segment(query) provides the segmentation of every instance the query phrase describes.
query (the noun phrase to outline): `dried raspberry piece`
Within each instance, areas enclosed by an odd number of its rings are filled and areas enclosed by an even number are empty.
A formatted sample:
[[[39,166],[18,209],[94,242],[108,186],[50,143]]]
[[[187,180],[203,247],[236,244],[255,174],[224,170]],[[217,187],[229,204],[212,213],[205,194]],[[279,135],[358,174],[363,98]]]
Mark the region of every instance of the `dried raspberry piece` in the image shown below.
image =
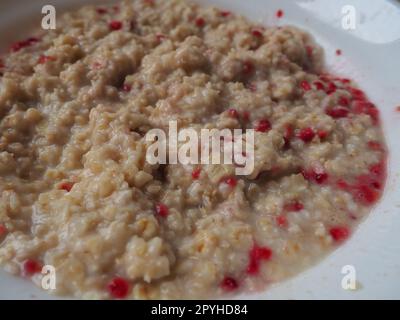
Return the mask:
[[[201,172],[201,168],[197,168],[192,171],[192,176],[193,180],[198,180],[200,176]]]
[[[290,212],[298,212],[304,209],[304,205],[300,202],[296,200],[297,201],[293,201],[284,205],[284,210]]]
[[[62,183],[59,187],[60,190],[64,190],[68,192],[70,192],[74,185],[74,183],[72,182],[66,182]]]
[[[300,87],[305,91],[310,91],[312,88],[309,82],[305,80],[300,83]]]
[[[350,235],[350,232],[348,228],[343,226],[339,226],[331,228],[329,232],[331,236],[334,240],[336,242],[342,242],[346,240],[347,240]]]
[[[287,219],[284,215],[280,215],[276,217],[276,222],[278,226],[284,228],[282,227],[286,227],[288,223]]]
[[[237,110],[235,109],[229,109],[228,112],[229,116],[233,118],[237,119],[239,118],[239,114]]]
[[[266,119],[263,119],[258,122],[255,128],[256,131],[264,133],[270,130],[271,130],[271,126],[270,122]]]
[[[308,127],[303,129],[297,134],[297,137],[302,140],[306,143],[307,143],[311,142],[314,138],[315,136],[315,132],[312,128]]]
[[[121,21],[114,20],[110,22],[109,25],[110,30],[114,31],[118,31],[118,30],[122,29],[123,24],[122,23]]]
[[[198,17],[197,19],[196,17],[195,23],[197,27],[202,28],[205,26],[205,22],[206,23],[204,18],[200,17]]]
[[[32,259],[27,259],[23,264],[23,271],[25,276],[31,276],[37,273],[40,273],[42,269],[42,265],[37,261]]]
[[[345,108],[341,107],[335,107],[331,109],[326,111],[326,114],[330,116],[335,119],[346,118],[349,114],[349,110]]]
[[[237,180],[235,177],[227,177],[229,178],[225,178],[223,181],[224,183],[228,185],[232,188],[235,188],[237,184],[238,181]]]
[[[220,286],[224,291],[231,292],[237,290],[239,286],[237,281],[234,278],[230,277],[225,277],[222,281],[220,285]]]
[[[166,218],[169,214],[169,210],[167,206],[164,204],[160,203],[158,204],[157,204],[155,208],[157,215],[159,215],[161,217]]]
[[[130,285],[128,281],[120,277],[115,277],[107,286],[107,288],[110,295],[114,298],[118,299],[122,299],[126,298],[128,294],[130,289]]]
[[[51,56],[41,55],[38,60],[39,65],[40,64],[44,64],[49,61],[54,61],[57,59],[53,56]]]
[[[260,265],[261,260],[268,261],[271,259],[272,255],[272,251],[270,248],[266,247],[260,247],[255,244],[249,253],[249,263],[247,269],[247,273],[250,275],[254,275],[258,274]]]
[[[284,15],[284,11],[280,9],[278,11],[277,9],[276,16],[278,18],[282,18]]]

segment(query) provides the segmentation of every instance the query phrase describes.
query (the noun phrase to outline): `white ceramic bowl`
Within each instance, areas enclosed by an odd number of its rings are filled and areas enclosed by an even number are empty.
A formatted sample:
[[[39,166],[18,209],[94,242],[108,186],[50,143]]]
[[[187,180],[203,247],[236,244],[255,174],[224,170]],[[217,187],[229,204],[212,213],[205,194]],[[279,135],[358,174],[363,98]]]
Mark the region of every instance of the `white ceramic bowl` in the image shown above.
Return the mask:
[[[238,297],[251,299],[400,299],[400,187],[399,182],[400,160],[400,112],[396,112],[396,106],[400,106],[400,2],[393,0],[338,0],[334,1],[320,0],[198,0],[197,2],[216,5],[244,15],[254,21],[269,25],[274,24],[292,24],[303,28],[312,33],[317,41],[325,48],[327,69],[331,72],[355,79],[381,110],[385,134],[389,150],[389,174],[384,197],[371,214],[361,225],[349,241],[319,264],[294,278],[282,283],[274,285],[264,292]],[[65,8],[81,4],[102,2],[91,0],[40,0],[30,1],[0,0],[0,28],[2,36],[0,40],[0,48],[4,48],[8,43],[32,30],[32,26],[39,27],[42,5],[51,3],[55,5],[58,13],[62,12]],[[29,282],[0,272],[0,299],[47,299],[52,298]],[[359,288],[353,292],[342,289],[341,282],[344,276],[341,272],[344,265],[351,265],[355,267]],[[344,30],[342,26],[343,7],[347,5],[353,6],[356,11],[357,21],[355,30]],[[284,10],[284,17],[278,21],[274,13],[279,9]],[[343,53],[339,58],[335,54],[336,49],[341,49]]]

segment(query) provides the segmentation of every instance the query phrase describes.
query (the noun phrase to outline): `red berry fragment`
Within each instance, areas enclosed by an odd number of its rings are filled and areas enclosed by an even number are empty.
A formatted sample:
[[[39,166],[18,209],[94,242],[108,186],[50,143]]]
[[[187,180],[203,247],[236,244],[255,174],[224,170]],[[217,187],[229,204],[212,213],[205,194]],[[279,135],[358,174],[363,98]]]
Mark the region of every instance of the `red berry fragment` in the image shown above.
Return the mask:
[[[244,61],[246,62],[243,62],[242,70],[243,74],[248,75],[252,73],[253,73],[254,69],[254,67],[253,63],[249,61]]]
[[[350,235],[350,232],[348,228],[346,227],[340,226],[335,227],[331,228],[329,232],[331,236],[334,240],[336,242],[342,242],[346,240],[347,240]]]
[[[302,140],[306,143],[308,143],[312,141],[316,135],[314,130],[313,129],[308,127],[301,130],[297,135],[298,138]]]
[[[132,90],[132,86],[128,84],[124,84],[122,88],[122,91],[126,92],[130,92]]]
[[[326,114],[330,116],[335,119],[344,118],[345,118],[348,116],[349,112],[349,110],[345,108],[341,107],[335,107],[331,109],[326,111]]]
[[[328,180],[329,176],[327,173],[320,169],[311,169],[309,170],[303,170],[302,173],[303,176],[306,180],[317,183],[318,184],[322,184],[326,182]]]
[[[103,15],[101,14],[106,14],[107,13],[107,9],[103,8],[98,8],[96,9],[97,13]]]
[[[156,213],[161,217],[166,218],[169,214],[169,210],[167,206],[165,204],[159,203],[158,205],[157,203],[155,210],[156,208]]]
[[[201,172],[201,168],[197,168],[193,170],[192,175],[193,180],[198,180],[200,176]]]
[[[74,183],[70,182],[66,182],[62,183],[59,187],[60,190],[64,190],[68,192],[70,192],[73,187]]]
[[[307,55],[310,59],[313,55],[313,47],[311,46],[307,46],[305,47]]]
[[[197,27],[202,28],[205,26],[205,22],[204,18],[200,17],[198,17],[197,19],[196,17],[195,23]]]
[[[258,274],[260,265],[261,260],[267,261],[271,259],[272,255],[272,251],[270,248],[266,247],[260,247],[256,245],[254,245],[249,254],[249,263],[247,269],[247,273],[250,275],[254,275]]]
[[[286,227],[288,223],[287,219],[284,215],[280,215],[276,217],[276,222],[278,226],[284,228],[282,227]]]
[[[51,56],[41,55],[38,60],[39,65],[40,64],[44,64],[49,61],[55,61],[56,59],[55,57]]]
[[[324,91],[325,89],[325,87],[323,83],[319,81],[316,81],[313,83],[317,90]]]
[[[220,285],[220,286],[224,291],[231,292],[237,290],[239,286],[237,282],[234,278],[230,277],[225,277],[222,281]]]
[[[116,277],[108,284],[107,288],[109,293],[113,298],[118,299],[122,299],[126,298],[129,292],[130,286],[128,281],[120,277]]]
[[[284,148],[286,149],[290,148],[290,143],[293,136],[294,131],[292,126],[289,124],[285,126],[284,139]]]
[[[23,264],[23,271],[25,276],[31,276],[37,273],[40,273],[42,269],[42,265],[37,261],[32,259],[27,259]]]
[[[156,34],[157,41],[160,43],[164,41],[166,38],[167,40],[167,36],[163,34]]]
[[[248,122],[250,119],[250,113],[248,111],[244,111],[242,115],[242,117],[243,121]]]
[[[312,89],[311,86],[308,81],[305,80],[300,83],[300,87],[305,91],[310,91]]]
[[[226,178],[222,181],[226,184],[232,188],[236,187],[238,181],[237,180],[235,177],[229,177],[227,178]]]
[[[379,121],[379,111],[376,107],[375,105],[368,101],[362,100],[354,100],[352,106],[353,111],[357,114],[366,114],[370,116],[376,125]]]
[[[235,109],[231,109],[227,111],[229,112],[228,113],[230,117],[237,119],[239,118],[239,114],[237,110]]]
[[[334,84],[336,83],[330,82],[329,81],[328,88],[327,87],[326,92],[329,96],[330,95],[336,92],[337,88],[338,87]]]
[[[40,41],[41,40],[35,37],[31,37],[27,39],[22,41],[17,42],[11,45],[11,51],[13,52],[17,52],[24,48],[28,47]]]
[[[118,31],[118,30],[122,29],[123,24],[122,23],[121,21],[114,20],[110,22],[109,25],[110,30],[114,31]]]
[[[343,96],[339,98],[338,103],[340,106],[347,107],[350,105],[350,102],[348,98],[344,96]]]
[[[2,224],[0,224],[0,237],[4,235],[8,232],[7,228]]]
[[[253,29],[252,31],[252,35],[258,38],[260,38],[264,35],[263,34],[259,29]]]
[[[284,210],[288,212],[298,212],[304,209],[304,205],[300,202],[296,200],[297,201],[293,201],[284,205]]]
[[[318,133],[318,137],[322,140],[324,139],[328,136],[328,132],[324,130],[318,130],[317,135]]]
[[[278,11],[277,9],[276,16],[278,18],[282,18],[284,14],[283,10],[279,9]]]
[[[231,15],[231,12],[229,11],[220,11],[220,16],[225,17],[227,17]]]
[[[353,99],[358,100],[365,100],[366,98],[365,94],[362,90],[350,87],[348,90],[351,94],[353,98]]]
[[[256,131],[264,133],[270,130],[271,130],[271,126],[270,122],[266,119],[263,119],[258,122],[255,128]]]
[[[335,53],[336,53],[337,56],[340,56],[342,53],[343,52],[339,49],[337,49]]]
[[[371,150],[378,151],[384,151],[384,148],[380,142],[374,141],[370,141],[366,144],[368,144],[368,146]]]

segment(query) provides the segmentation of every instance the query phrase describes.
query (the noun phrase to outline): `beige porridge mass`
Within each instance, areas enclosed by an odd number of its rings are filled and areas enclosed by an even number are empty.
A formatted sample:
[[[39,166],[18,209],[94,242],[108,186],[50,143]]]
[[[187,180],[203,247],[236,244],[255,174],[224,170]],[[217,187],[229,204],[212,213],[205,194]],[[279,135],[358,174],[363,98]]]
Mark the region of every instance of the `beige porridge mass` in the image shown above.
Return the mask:
[[[57,286],[54,293],[92,299],[126,298],[135,299],[205,298],[258,290],[294,275],[317,261],[343,243],[381,195],[385,176],[385,148],[377,109],[350,80],[327,75],[322,72],[322,51],[305,32],[293,27],[263,27],[253,24],[233,13],[213,8],[202,8],[184,1],[134,0],[107,7],[86,7],[58,18],[56,30],[13,44],[0,61],[0,265],[7,271],[41,283],[41,265],[52,265],[56,268]],[[147,147],[144,134],[153,128],[167,129],[169,120],[176,120],[180,128],[255,128],[255,170],[250,177],[235,176],[235,165],[149,165],[145,158]]]

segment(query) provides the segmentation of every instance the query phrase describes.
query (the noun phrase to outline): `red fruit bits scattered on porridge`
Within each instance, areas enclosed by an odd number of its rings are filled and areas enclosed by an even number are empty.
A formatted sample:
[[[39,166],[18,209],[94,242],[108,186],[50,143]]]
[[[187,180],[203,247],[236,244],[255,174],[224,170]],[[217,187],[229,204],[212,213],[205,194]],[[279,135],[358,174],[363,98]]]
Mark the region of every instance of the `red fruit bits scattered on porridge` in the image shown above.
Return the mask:
[[[348,228],[346,227],[341,226],[337,226],[330,229],[329,232],[331,236],[335,242],[342,242],[346,240],[347,240],[350,235],[350,232]]]
[[[306,180],[314,182],[318,184],[322,184],[326,182],[328,180],[329,176],[323,169],[311,169],[307,170],[302,170],[302,174],[303,176]]]
[[[226,277],[221,281],[220,286],[223,290],[227,292],[231,292],[237,290],[239,286],[237,281],[234,278],[230,277]]]
[[[384,151],[384,148],[380,142],[374,141],[369,141],[367,144],[369,148],[369,149],[377,151]]]
[[[349,110],[345,108],[341,107],[335,107],[327,111],[326,114],[330,116],[335,119],[344,118],[346,118],[349,114]]]
[[[109,23],[109,27],[111,31],[117,31],[121,29],[123,25],[121,21],[114,20]]]
[[[236,178],[234,177],[228,177],[224,179],[223,182],[232,188],[235,188],[237,186],[237,182],[238,182]]]
[[[276,17],[278,18],[282,18],[284,14],[284,11],[280,9],[276,11]]]
[[[256,125],[255,130],[258,132],[264,133],[270,130],[271,130],[271,126],[270,122],[266,119],[265,119],[258,121],[258,123]]]
[[[276,222],[279,227],[283,227],[282,228],[287,226],[288,224],[287,218],[283,215],[280,215],[276,217]]]
[[[334,84],[336,83],[330,82],[328,85],[327,90],[326,88],[326,92],[329,96],[330,95],[336,92],[337,88],[338,87]]]
[[[31,37],[27,39],[22,41],[17,42],[11,45],[11,48],[10,48],[12,52],[17,52],[24,48],[28,47],[40,41],[41,40],[35,37]]]
[[[37,261],[32,259],[27,259],[23,264],[23,272],[25,276],[31,276],[37,273],[40,273],[42,269],[42,265]]]
[[[316,134],[314,130],[313,129],[308,127],[301,130],[300,131],[297,135],[297,137],[306,143],[307,143],[311,142],[314,138]]]
[[[0,224],[0,237],[6,234],[7,232],[7,228],[2,224]]]
[[[252,73],[253,73],[254,70],[254,66],[252,62],[250,61],[245,61],[244,63],[243,61],[242,71],[244,75],[248,75]]]
[[[325,87],[323,83],[319,81],[316,81],[313,83],[315,87],[317,90],[324,91],[325,89]]]
[[[225,17],[229,17],[231,14],[231,12],[229,11],[220,11],[220,16]]]
[[[238,119],[239,118],[239,114],[237,110],[235,109],[229,109],[228,112],[229,116],[232,118]]]
[[[158,216],[165,218],[169,215],[169,208],[164,204],[161,203],[157,204],[155,209]]]
[[[41,55],[38,60],[39,65],[40,64],[44,64],[49,61],[55,61],[56,59],[55,57],[51,56]]]
[[[132,90],[132,86],[128,84],[124,84],[122,88],[122,91],[126,92],[130,92]]]
[[[74,185],[74,183],[72,182],[65,182],[61,184],[60,184],[59,188],[60,190],[64,190],[68,192],[70,192]]]
[[[296,200],[297,201],[293,201],[284,205],[284,210],[288,212],[298,212],[304,209],[304,205],[300,202]]]
[[[101,14],[106,14],[107,13],[107,9],[103,8],[98,8],[96,9],[97,13],[103,15]]]
[[[338,101],[338,103],[340,106],[347,107],[350,105],[350,102],[348,98],[344,96],[341,96]]]
[[[260,247],[256,245],[255,244],[251,250],[250,249],[249,256],[249,263],[247,269],[247,273],[250,275],[256,275],[258,274],[261,261],[268,261],[271,259],[272,255],[272,251],[270,248],[266,247]]]
[[[128,281],[120,277],[115,277],[107,286],[108,291],[110,295],[110,296],[116,299],[122,299],[126,298],[129,293],[130,287],[130,285]]]
[[[195,23],[197,27],[202,28],[205,26],[205,22],[206,23],[204,18],[200,17],[199,17],[195,19]]]
[[[192,176],[193,180],[198,180],[200,176],[201,172],[201,168],[197,168],[192,171]]]
[[[317,134],[320,139],[323,140],[327,138],[328,134],[328,132],[324,130],[318,130]]]
[[[305,80],[300,83],[300,87],[305,91],[310,91],[312,88],[309,82]]]
[[[252,35],[258,38],[261,38],[263,35],[262,31],[261,31],[258,29],[253,29],[252,31]]]

